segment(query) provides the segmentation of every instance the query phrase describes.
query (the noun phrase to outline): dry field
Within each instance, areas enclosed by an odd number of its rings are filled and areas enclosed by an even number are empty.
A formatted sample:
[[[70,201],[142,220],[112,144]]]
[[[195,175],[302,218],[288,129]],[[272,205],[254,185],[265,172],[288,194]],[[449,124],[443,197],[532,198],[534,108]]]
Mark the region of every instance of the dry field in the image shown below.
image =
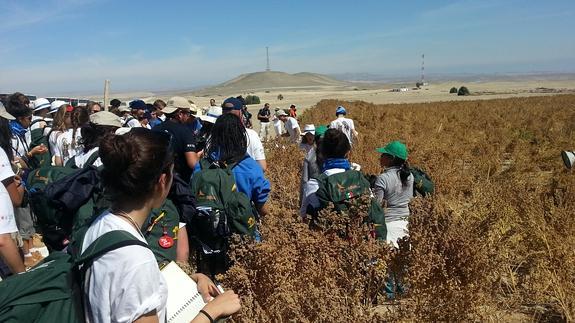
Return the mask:
[[[427,170],[436,182],[437,194],[429,199],[416,198],[411,204],[410,237],[400,252],[393,252],[387,247],[369,240],[339,238],[336,230],[347,221],[352,222],[366,210],[359,208],[352,211],[348,219],[325,212],[321,214],[334,224],[323,231],[312,231],[297,221],[299,170],[303,156],[295,147],[277,148],[271,143],[267,152],[269,169],[268,176],[272,182],[271,213],[263,222],[263,242],[256,245],[238,244],[232,252],[237,264],[221,279],[225,286],[240,292],[244,306],[242,312],[234,317],[235,322],[275,321],[318,322],[429,321],[487,320],[492,321],[575,321],[575,175],[564,168],[560,156],[560,150],[575,149],[575,95],[552,96],[472,101],[376,105],[358,101],[350,102],[324,100],[305,112],[300,123],[325,124],[333,118],[334,107],[341,104],[346,106],[362,138],[352,154],[351,160],[362,165],[365,172],[375,174],[380,171],[375,148],[397,138],[407,143],[410,151],[410,162]],[[404,268],[408,291],[399,301],[389,303],[381,293],[387,267]]]

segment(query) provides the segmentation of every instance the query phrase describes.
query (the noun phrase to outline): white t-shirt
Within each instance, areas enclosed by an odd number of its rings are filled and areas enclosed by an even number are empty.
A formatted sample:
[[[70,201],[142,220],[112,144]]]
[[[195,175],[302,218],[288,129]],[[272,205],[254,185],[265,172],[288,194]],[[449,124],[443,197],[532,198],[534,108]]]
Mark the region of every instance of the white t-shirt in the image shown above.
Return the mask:
[[[299,125],[296,119],[292,117],[287,117],[287,119],[285,123],[285,128],[286,130],[290,136],[290,140],[293,142],[299,142],[300,138],[295,129],[299,129]]]
[[[265,160],[265,154],[264,149],[259,136],[256,131],[252,129],[246,128],[247,142],[248,140],[247,147],[247,154],[255,160]]]
[[[59,138],[64,135],[61,131],[52,131],[49,136],[49,144],[50,152],[52,156],[62,157],[61,145],[63,145],[63,140]]]
[[[30,131],[31,130],[37,129],[41,127],[45,127],[47,124],[42,117],[38,116],[32,116],[32,123],[30,127]],[[35,121],[37,120],[42,120],[40,121]]]
[[[310,178],[304,185],[303,190],[302,203],[300,209],[300,216],[305,217],[308,206],[312,206],[314,208],[318,208],[320,205],[319,200],[315,193],[316,193],[319,188],[319,184],[316,178]],[[327,169],[323,174],[330,176],[339,173],[345,172],[347,170],[340,168]]]
[[[275,114],[273,115],[272,116],[271,121],[273,122],[274,126],[276,126],[281,125],[281,121]]]
[[[96,259],[86,274],[85,285],[86,315],[91,322],[132,322],[143,315],[156,310],[160,322],[166,322],[166,305],[168,292],[166,282],[161,274],[154,255],[151,250],[142,246],[133,245],[124,247],[111,251]],[[120,217],[106,212],[95,220],[86,233],[82,247],[82,252],[102,234],[115,230],[122,230],[128,232],[143,242],[147,242],[132,225]]]
[[[332,129],[337,129],[343,132],[347,137],[351,145],[352,143],[355,130],[354,123],[352,119],[345,118],[340,116],[335,120],[331,122],[329,128]]]
[[[138,127],[142,127],[141,123],[135,118],[133,116],[129,116],[125,119],[124,119],[122,123],[126,126],[130,128]]]
[[[29,148],[31,141],[31,132],[27,130],[23,138],[21,138],[15,135],[12,136],[12,141],[11,139],[12,146],[14,150],[15,156],[20,157],[24,157],[29,150]]]
[[[0,183],[0,234],[19,232],[15,221],[13,205],[9,194],[7,190],[4,185]],[[15,176],[10,162],[4,150],[0,148],[0,182],[8,178]]]
[[[79,143],[81,138],[81,132],[79,127],[76,131],[74,136],[74,129],[69,129],[63,132],[59,131],[52,131],[49,137],[50,149],[52,156],[57,156],[62,158],[64,164],[70,159],[78,154],[82,153],[82,147]]]
[[[74,161],[77,168],[83,168],[85,164],[93,154],[97,153],[99,149],[98,147],[95,147],[85,153],[82,152],[74,157]],[[98,167],[102,166],[103,164],[99,156],[92,164],[93,166]]]

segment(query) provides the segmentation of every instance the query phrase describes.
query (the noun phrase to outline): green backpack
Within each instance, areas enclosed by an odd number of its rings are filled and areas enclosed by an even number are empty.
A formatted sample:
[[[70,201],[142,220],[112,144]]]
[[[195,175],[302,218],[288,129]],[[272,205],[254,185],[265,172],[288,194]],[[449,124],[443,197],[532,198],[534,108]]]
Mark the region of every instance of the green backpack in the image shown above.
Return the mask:
[[[53,252],[32,269],[26,272],[8,277],[6,280],[0,282],[0,322],[18,323],[27,322],[56,322],[60,323],[71,322],[84,322],[83,295],[82,289],[85,272],[97,258],[110,251],[129,245],[140,245],[147,248],[147,243],[142,242],[126,231],[117,230],[106,233],[98,238],[76,259],[66,252]]]
[[[317,179],[319,187],[316,192],[320,205],[319,209],[323,209],[327,207],[329,203],[333,203],[335,211],[340,212],[346,212],[353,201],[361,196],[371,196],[370,183],[363,174],[358,171],[351,170],[346,171],[328,176],[322,173]],[[384,212],[381,206],[372,196],[368,213],[364,221],[374,225],[375,233],[375,237],[379,239],[385,239],[387,233]]]
[[[31,149],[37,146],[43,145],[48,147],[48,151],[43,154],[34,156],[35,163],[32,166],[35,168],[46,167],[51,165],[52,161],[52,156],[50,150],[49,136],[52,131],[50,130],[47,135],[44,134],[45,128],[39,128],[31,130],[31,138],[30,149]],[[35,122],[43,121],[45,120],[35,120]]]
[[[234,233],[255,237],[256,223],[257,221],[252,208],[251,203],[247,196],[237,190],[235,179],[232,170],[239,162],[225,166],[202,158],[200,162],[200,170],[193,174],[191,181],[191,190],[196,199],[196,214],[192,217],[190,226],[192,239],[203,254],[225,254],[227,250],[228,238]]]
[[[427,196],[434,193],[434,184],[430,176],[425,172],[421,169],[417,167],[410,167],[410,171],[414,178],[414,197],[418,193],[423,196]]]

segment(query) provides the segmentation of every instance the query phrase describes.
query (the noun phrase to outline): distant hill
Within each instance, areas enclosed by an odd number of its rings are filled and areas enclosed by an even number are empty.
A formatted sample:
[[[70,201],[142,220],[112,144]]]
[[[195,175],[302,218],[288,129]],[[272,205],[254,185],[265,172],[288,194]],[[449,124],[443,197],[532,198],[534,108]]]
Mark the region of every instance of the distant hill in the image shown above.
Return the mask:
[[[215,86],[203,89],[195,92],[210,93],[232,93],[283,88],[302,88],[347,86],[349,83],[331,78],[325,75],[305,72],[293,74],[275,71],[268,71],[264,72],[259,72],[243,74],[235,78]]]

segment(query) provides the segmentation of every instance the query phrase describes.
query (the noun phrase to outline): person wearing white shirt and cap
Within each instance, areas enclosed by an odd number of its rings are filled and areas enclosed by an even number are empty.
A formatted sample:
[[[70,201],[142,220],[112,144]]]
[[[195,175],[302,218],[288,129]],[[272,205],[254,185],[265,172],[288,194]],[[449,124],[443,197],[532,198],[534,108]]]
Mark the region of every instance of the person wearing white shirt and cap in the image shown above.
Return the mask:
[[[45,128],[48,124],[51,119],[46,118],[50,110],[51,106],[50,102],[44,98],[39,98],[33,102],[33,111],[32,122],[30,128],[32,130],[40,128]]]
[[[342,106],[338,106],[336,110],[336,119],[330,123],[329,129],[337,129],[343,132],[347,136],[349,143],[353,146],[354,139],[357,139],[359,133],[355,129],[354,123],[352,119],[346,118],[347,113],[346,109]]]
[[[315,127],[313,124],[308,124],[304,126],[303,132],[301,135],[302,139],[301,140],[300,147],[306,154],[314,147]]]
[[[130,107],[126,106],[122,106],[117,110],[120,112],[122,120],[122,126],[132,128],[137,127],[141,127],[141,125],[139,121],[134,117],[131,115],[132,110]]]
[[[277,107],[275,108],[275,112],[272,117],[272,120],[276,136],[276,138],[279,138],[282,134],[282,123],[278,116],[280,112],[281,108]]]
[[[287,132],[281,136],[289,137],[291,142],[294,143],[298,143],[300,140],[300,136],[301,132],[297,119],[294,118],[289,116],[288,115],[285,111],[281,110],[278,114],[278,118],[284,123],[284,126]]]

